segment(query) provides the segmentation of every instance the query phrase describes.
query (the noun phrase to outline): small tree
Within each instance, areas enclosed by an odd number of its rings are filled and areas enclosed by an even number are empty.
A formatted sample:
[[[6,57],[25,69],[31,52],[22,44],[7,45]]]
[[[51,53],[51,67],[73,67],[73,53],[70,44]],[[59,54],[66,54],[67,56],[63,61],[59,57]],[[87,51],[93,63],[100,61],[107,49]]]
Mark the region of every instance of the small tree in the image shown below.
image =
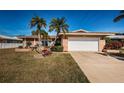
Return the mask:
[[[30,22],[30,27],[33,28],[31,27],[36,27],[37,28],[36,32],[37,31],[36,33],[38,34],[39,42],[40,45],[41,37],[41,32],[42,30],[40,29],[46,28],[46,20],[43,18],[38,17],[40,16],[35,16],[37,17],[33,17]]]

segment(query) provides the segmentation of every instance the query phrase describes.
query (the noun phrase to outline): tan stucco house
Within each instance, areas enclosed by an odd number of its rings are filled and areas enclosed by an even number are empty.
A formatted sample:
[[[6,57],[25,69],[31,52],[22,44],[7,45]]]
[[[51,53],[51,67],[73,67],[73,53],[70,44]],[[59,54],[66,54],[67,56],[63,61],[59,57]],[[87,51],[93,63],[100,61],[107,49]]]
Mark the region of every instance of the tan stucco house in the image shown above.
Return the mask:
[[[65,35],[62,33],[59,34],[61,39],[61,44],[63,47],[64,48],[63,51],[96,51],[94,52],[98,51],[102,51],[103,47],[104,49],[105,42],[105,38],[106,36],[115,35],[114,33],[108,32],[90,32],[85,30],[79,29],[81,30],[72,31],[68,33],[65,34]]]

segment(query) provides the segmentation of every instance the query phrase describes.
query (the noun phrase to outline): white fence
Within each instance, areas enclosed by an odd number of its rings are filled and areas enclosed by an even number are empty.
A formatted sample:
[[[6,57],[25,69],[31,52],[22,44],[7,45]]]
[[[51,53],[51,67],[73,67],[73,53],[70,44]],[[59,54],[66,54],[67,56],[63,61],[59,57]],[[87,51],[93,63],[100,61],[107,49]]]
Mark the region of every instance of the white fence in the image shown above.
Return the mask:
[[[0,49],[3,48],[14,48],[24,45],[21,43],[0,43]]]

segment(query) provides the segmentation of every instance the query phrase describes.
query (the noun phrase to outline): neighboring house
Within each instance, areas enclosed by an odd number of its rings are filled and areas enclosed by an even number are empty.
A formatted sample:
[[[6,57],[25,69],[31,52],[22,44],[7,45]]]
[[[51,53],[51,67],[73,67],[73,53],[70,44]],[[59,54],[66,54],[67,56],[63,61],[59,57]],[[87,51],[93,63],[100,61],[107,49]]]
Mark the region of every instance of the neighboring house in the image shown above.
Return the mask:
[[[22,39],[16,38],[18,37],[13,37],[2,35],[0,35],[0,49],[3,48],[14,48],[18,47],[22,45]]]
[[[27,42],[31,42],[32,46],[34,46],[38,44],[39,44],[39,42],[38,36],[34,36],[36,35],[32,36],[19,36],[17,37],[23,40],[23,47],[25,47]],[[50,36],[46,39],[41,38],[41,42],[40,42],[42,45],[46,46],[50,46],[50,43],[54,40],[55,36]]]
[[[108,36],[106,37],[114,41],[124,41],[124,35],[116,35],[114,36]]]
[[[104,32],[89,32],[85,30],[80,29],[80,30],[73,31],[71,32],[65,34],[67,35],[65,35],[62,33],[59,34],[61,38],[61,44],[63,47],[63,51],[102,51],[103,48],[105,44],[105,38],[106,36],[115,35],[114,33]]]
[[[23,40],[22,44],[23,42],[23,47],[26,47],[26,45],[29,41],[32,45],[33,46],[35,46],[38,42],[38,37],[36,36],[19,36],[17,37]]]

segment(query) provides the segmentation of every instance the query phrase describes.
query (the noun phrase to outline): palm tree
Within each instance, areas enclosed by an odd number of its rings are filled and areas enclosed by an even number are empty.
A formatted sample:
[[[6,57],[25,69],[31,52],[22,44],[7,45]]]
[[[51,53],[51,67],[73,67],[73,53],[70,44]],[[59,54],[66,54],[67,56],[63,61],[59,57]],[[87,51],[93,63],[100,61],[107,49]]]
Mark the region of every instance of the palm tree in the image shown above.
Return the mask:
[[[47,35],[48,37],[48,33],[43,29],[39,30],[41,31],[37,30],[34,32],[32,31],[33,34],[36,35],[40,34],[40,39],[41,37],[42,36],[43,36],[43,40]]]
[[[61,32],[65,34],[67,31],[68,33],[68,27],[69,27],[67,23],[66,24],[66,20],[65,17],[61,17],[63,18],[53,18],[50,23],[49,28],[49,30],[50,32],[55,31],[57,33],[54,41],[53,40],[53,45],[52,43],[51,47],[54,46],[56,41],[59,36],[60,31]]]
[[[124,19],[124,10],[121,10],[120,13],[120,15],[119,15],[112,21],[116,22],[121,21],[119,20]]]
[[[40,39],[41,36],[40,35],[43,28],[46,28],[46,20],[43,18],[41,18],[38,16],[34,17],[33,17],[30,22],[30,26],[31,28],[36,27],[37,28],[36,32],[37,31],[36,33],[38,33],[39,42],[40,44],[41,37]]]
[[[43,28],[40,32],[40,33],[43,37],[43,39],[47,39],[48,35],[48,34]]]
[[[44,42],[43,45],[44,47],[45,42],[44,39],[47,40],[48,37],[48,33],[45,30],[42,29],[40,32],[40,36],[42,36],[43,39],[43,42]],[[41,38],[41,37],[40,38]]]
[[[35,33],[37,32],[33,30],[32,33],[32,35],[38,35]]]

